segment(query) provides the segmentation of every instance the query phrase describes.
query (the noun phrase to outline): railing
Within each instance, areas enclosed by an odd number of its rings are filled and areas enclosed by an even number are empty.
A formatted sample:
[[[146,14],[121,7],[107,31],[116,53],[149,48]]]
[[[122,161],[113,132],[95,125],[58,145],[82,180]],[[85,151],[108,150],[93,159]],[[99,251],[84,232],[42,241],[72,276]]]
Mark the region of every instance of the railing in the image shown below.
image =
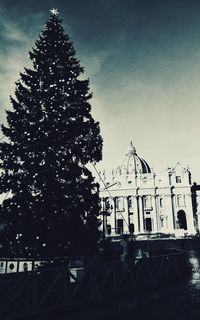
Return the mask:
[[[0,320],[6,320],[17,319],[23,317],[27,318],[32,315],[37,315],[41,313],[62,308],[66,308],[66,313],[69,308],[76,306],[79,310],[84,304],[103,303],[112,296],[130,292],[135,295],[138,290],[157,287],[173,278],[176,279],[185,273],[188,268],[187,260],[184,252],[178,252],[172,254],[155,257],[141,259],[124,263],[118,262],[90,262],[89,264],[77,267],[76,265],[66,267],[48,268],[33,272],[4,274],[0,276]]]

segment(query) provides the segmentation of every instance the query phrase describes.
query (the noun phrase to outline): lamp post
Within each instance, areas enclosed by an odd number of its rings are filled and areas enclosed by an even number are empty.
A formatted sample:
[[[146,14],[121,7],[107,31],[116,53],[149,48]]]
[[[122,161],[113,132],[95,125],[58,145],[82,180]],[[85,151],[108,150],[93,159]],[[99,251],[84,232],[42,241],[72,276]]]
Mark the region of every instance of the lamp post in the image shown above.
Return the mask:
[[[103,229],[103,237],[104,241],[106,237],[106,231],[107,221],[106,217],[110,215],[110,209],[112,212],[113,206],[109,204],[111,203],[109,203],[108,198],[102,198],[102,203],[103,201],[101,215],[102,215]]]

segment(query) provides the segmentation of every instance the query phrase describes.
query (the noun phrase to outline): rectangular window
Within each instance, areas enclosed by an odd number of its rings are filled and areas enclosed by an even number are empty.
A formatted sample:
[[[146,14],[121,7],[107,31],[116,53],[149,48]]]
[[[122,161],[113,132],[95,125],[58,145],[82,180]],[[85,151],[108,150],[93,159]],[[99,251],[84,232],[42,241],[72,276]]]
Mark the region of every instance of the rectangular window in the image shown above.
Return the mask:
[[[117,222],[117,234],[123,234],[123,220],[122,219],[118,219]]]
[[[181,183],[181,176],[176,176],[176,183]]]
[[[152,230],[152,223],[151,218],[146,218],[145,221],[146,230],[147,232],[151,232]]]
[[[129,228],[130,233],[134,233],[134,224],[132,223],[130,223]]]
[[[107,235],[111,235],[111,225],[108,224],[107,227]]]

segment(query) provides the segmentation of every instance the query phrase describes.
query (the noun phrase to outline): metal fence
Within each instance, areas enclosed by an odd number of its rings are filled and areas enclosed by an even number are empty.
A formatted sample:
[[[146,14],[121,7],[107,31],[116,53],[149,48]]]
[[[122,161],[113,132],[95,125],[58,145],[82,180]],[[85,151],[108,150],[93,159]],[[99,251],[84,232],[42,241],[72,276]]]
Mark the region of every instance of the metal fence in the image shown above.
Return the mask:
[[[93,261],[87,264],[80,266],[64,266],[53,268],[47,268],[36,271],[21,273],[0,274],[0,319],[5,320],[20,319],[24,316],[27,320],[31,315],[37,315],[41,313],[61,308],[66,308],[66,313],[69,307],[75,306],[80,307],[86,305],[91,305],[94,303],[103,303],[112,296],[130,292],[134,295],[139,290],[161,286],[165,283],[184,274],[188,269],[188,264],[186,256],[184,252],[178,252],[172,254],[124,262],[97,262]]]

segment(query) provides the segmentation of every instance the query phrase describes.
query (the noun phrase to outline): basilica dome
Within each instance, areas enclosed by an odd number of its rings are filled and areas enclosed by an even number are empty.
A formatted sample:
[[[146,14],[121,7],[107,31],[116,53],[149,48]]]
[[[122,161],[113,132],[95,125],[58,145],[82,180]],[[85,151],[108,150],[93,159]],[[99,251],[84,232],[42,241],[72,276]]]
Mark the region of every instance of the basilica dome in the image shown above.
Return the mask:
[[[132,140],[131,142],[128,151],[124,160],[121,166],[121,170],[120,170],[122,174],[135,174],[133,175],[142,174],[146,174],[151,173],[151,171],[150,167],[146,161],[137,155],[135,147],[133,145]]]

